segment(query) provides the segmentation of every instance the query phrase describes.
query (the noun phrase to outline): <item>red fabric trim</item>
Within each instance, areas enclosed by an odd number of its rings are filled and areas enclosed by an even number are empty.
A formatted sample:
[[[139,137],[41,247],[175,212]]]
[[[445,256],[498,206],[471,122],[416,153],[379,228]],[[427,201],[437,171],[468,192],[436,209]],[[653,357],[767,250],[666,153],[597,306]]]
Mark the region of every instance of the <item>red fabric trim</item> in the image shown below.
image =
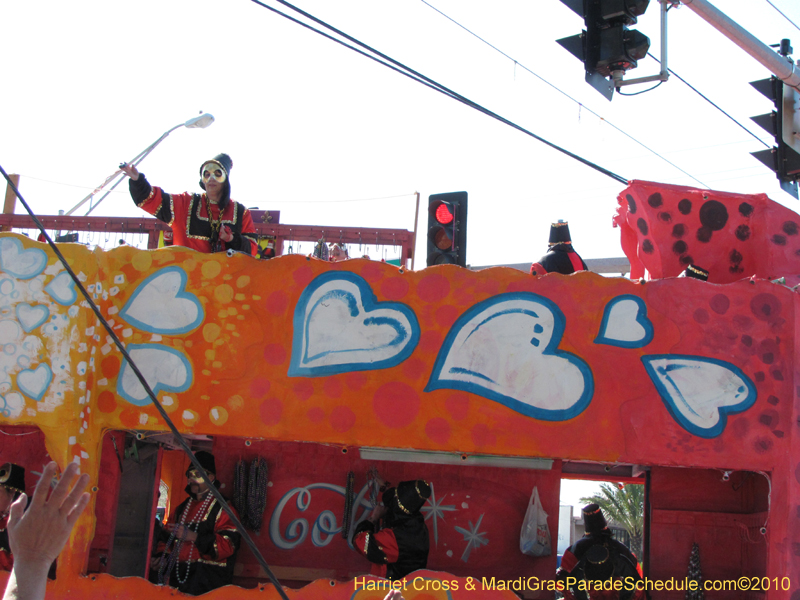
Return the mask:
[[[533,275],[542,275],[547,273],[547,270],[539,263],[534,263],[531,265],[530,274]]]
[[[188,562],[191,554],[192,561],[201,560],[216,562],[223,562],[235,553],[236,548],[229,538],[221,534],[235,532],[235,526],[225,511],[219,511],[214,527],[216,556],[201,554],[196,546],[192,543],[185,543],[180,547],[179,562]],[[202,507],[202,502],[194,501],[185,522],[191,522]],[[180,513],[176,510],[169,522],[176,524],[180,522],[182,507]],[[164,552],[166,544],[162,540],[157,547],[157,552]],[[217,501],[212,501],[211,505],[207,507],[206,512],[210,510]],[[202,517],[202,521],[207,520]]]
[[[581,271],[585,270],[583,265],[580,257],[577,253],[573,252],[568,252],[567,254],[572,264],[573,268],[575,272]]]
[[[171,228],[173,232],[173,245],[191,248],[201,252],[207,253],[211,252],[210,240],[193,238],[188,236],[187,226],[193,198],[193,194],[185,193],[170,195],[174,213]],[[152,195],[139,206],[153,216],[161,209],[162,201],[162,189],[154,186]],[[245,209],[241,225],[241,233],[255,233],[256,229],[249,210]],[[231,200],[223,212],[223,221],[232,221],[235,217],[236,204]],[[200,202],[199,213],[203,218],[208,218],[205,202]],[[248,238],[247,240],[250,246],[250,254],[255,255],[258,249],[256,243]],[[219,210],[216,205],[212,205],[212,217],[218,216]],[[195,213],[191,218],[197,218]]]
[[[0,570],[9,571],[13,570],[13,562],[14,564],[13,556],[10,551],[0,550]]]
[[[391,529],[384,529],[372,535],[374,539],[377,542],[383,551],[387,558],[387,563],[393,563],[397,561],[399,557],[399,548],[394,533]]]
[[[367,531],[362,531],[353,537],[353,544],[356,550],[363,555],[366,556],[366,550],[367,536],[371,533]]]
[[[560,569],[569,573],[573,570],[578,563],[578,561],[574,554],[568,550],[563,554],[561,562]]]

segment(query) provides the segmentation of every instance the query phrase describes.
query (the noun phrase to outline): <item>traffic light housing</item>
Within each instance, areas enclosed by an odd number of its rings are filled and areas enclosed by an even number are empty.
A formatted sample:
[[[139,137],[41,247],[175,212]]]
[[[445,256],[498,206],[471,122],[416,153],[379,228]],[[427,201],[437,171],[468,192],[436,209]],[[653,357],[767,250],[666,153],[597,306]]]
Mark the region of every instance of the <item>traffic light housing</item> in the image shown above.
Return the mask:
[[[610,100],[613,96],[614,84],[608,78],[616,71],[624,72],[637,67],[638,61],[646,56],[650,45],[650,39],[639,31],[628,29],[648,8],[649,0],[562,0],[562,2],[583,18],[586,29],[580,34],[557,40],[559,44],[569,51],[584,63],[587,82]]]
[[[798,199],[798,179],[800,179],[800,137],[794,133],[800,133],[800,92],[773,76],[767,79],[750,82],[752,86],[774,102],[775,108],[772,112],[754,117],[751,119],[775,137],[776,145],[769,149],[750,153],[775,172],[783,190]]]
[[[443,264],[455,264],[466,268],[466,257],[467,191],[429,195],[428,208],[427,258],[427,266]]]

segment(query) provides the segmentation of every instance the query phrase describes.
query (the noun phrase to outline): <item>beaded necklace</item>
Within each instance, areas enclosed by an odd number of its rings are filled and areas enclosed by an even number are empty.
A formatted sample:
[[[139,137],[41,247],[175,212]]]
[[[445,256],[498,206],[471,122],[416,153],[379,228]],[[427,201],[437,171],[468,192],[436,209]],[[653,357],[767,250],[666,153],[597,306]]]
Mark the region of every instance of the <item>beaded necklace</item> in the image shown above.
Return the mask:
[[[199,509],[187,524],[186,520],[194,500],[189,498],[179,521],[182,532],[181,537],[177,539],[175,534],[177,527],[173,529],[160,560],[158,578],[159,584],[164,585],[169,583],[169,577],[174,567],[176,571],[176,576],[179,584],[184,584],[188,579],[191,566],[191,560],[195,547],[194,543],[190,542],[190,550],[187,559],[187,567],[184,577],[181,578],[178,560],[182,546],[185,541],[188,530],[197,533],[199,525],[209,506],[213,495],[208,491]],[[164,560],[168,553],[170,558]],[[172,551],[170,548],[174,541]]]
[[[247,493],[248,489],[247,476],[247,468],[245,460],[241,460],[236,463],[235,467],[233,501],[235,507],[239,513],[241,522],[246,525],[249,523],[249,519],[247,509]]]
[[[354,487],[355,475],[353,471],[349,471],[347,475],[345,493],[344,513],[343,518],[341,534],[344,539],[349,539],[349,537],[354,499]]]
[[[249,525],[256,533],[260,533],[263,517],[263,513],[266,506],[266,498],[268,482],[268,465],[266,459],[258,457],[252,461],[248,485],[247,504],[247,510]]]
[[[219,213],[217,219],[212,218],[211,201],[206,193],[205,197],[209,223],[212,231],[210,241],[211,239],[212,252],[215,252],[221,249],[221,243],[219,239],[219,233],[221,228],[222,216],[222,209],[218,205]]]

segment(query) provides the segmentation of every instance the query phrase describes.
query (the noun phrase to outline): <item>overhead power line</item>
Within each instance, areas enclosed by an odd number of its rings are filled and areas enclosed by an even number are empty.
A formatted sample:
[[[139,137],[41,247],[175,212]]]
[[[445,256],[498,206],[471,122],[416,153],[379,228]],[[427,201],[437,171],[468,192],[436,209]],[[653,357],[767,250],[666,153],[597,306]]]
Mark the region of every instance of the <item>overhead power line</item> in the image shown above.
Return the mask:
[[[621,183],[628,184],[627,179],[557,145],[488,109],[397,61],[353,37],[283,0],[275,0],[280,4],[296,12],[358,46],[359,48],[320,30],[272,7],[259,0],[250,0],[254,3],[314,32],[319,34],[376,62],[470,107],[507,125],[529,136],[595,170]]]
[[[732,116],[690,84],[671,69],[667,68],[668,72],[682,82],[701,97],[731,120],[737,125],[749,134],[767,147],[771,147],[754,133],[748,129]],[[648,52],[648,56],[649,56],[661,64],[660,61]]]
[[[642,142],[626,132],[586,106],[582,103],[558,87],[500,49],[496,46],[485,39],[425,0],[420,0],[426,5],[462,29],[502,55],[535,77],[587,111],[610,126],[617,131],[649,152],[700,184],[705,187],[710,187]],[[641,92],[631,93],[620,93],[627,97],[654,90],[661,82],[659,84]]]
[[[796,24],[784,13],[776,6],[769,0],[765,1],[771,6],[797,29],[800,31],[800,27]]]
[[[202,477],[211,494],[231,520],[246,546],[252,551],[255,558],[274,586],[279,596],[284,600],[290,600],[250,535],[219,491],[212,483],[205,469],[198,461],[190,447],[161,404],[147,381],[112,327],[105,318],[92,298],[59,249],[47,233],[39,220],[2,166],[0,164],[0,172],[8,185],[32,219],[46,242],[73,281],[77,290],[84,296],[87,305],[94,313],[98,321],[105,329],[110,339],[115,345],[148,396],[151,402],[173,434],[175,440]]]

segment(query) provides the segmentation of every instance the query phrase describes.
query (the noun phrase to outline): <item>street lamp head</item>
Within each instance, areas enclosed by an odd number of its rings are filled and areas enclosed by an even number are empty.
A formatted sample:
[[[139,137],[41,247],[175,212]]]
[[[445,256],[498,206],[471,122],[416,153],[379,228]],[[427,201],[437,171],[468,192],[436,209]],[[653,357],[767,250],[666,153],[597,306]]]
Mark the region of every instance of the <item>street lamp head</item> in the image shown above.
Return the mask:
[[[203,113],[203,114],[188,120],[183,125],[188,128],[205,128],[212,124],[215,120],[212,114],[207,113]]]

